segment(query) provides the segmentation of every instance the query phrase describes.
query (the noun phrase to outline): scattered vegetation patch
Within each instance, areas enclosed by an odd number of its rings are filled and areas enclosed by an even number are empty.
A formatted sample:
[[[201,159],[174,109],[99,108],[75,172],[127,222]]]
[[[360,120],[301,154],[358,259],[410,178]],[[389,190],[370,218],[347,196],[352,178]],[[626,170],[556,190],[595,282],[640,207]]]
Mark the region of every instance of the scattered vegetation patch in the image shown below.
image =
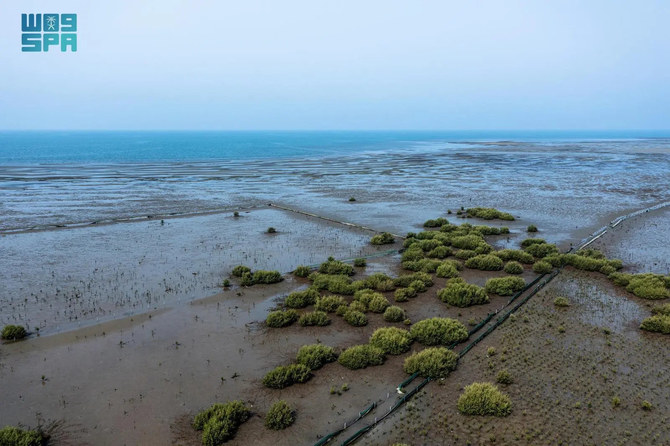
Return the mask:
[[[0,337],[5,340],[19,340],[25,338],[27,334],[26,330],[23,326],[15,325],[9,325],[5,326],[2,330]]]
[[[285,305],[290,308],[303,308],[309,305],[313,305],[320,296],[318,291],[313,288],[309,288],[302,291],[296,291],[289,294],[286,298],[284,302]]]
[[[335,312],[340,306],[347,305],[347,303],[343,297],[339,296],[331,295],[333,296],[318,297],[315,302],[315,310],[330,313]]]
[[[362,287],[371,289],[379,291],[392,291],[395,287],[393,279],[387,275],[382,273],[375,273],[365,278],[362,282]]]
[[[499,384],[508,385],[513,383],[513,379],[510,373],[505,369],[500,371],[497,375],[496,380]]]
[[[404,371],[409,374],[418,373],[420,377],[437,379],[438,378],[445,378],[452,371],[456,369],[458,359],[458,355],[449,349],[442,347],[431,347],[413,354],[407,358],[404,363]]]
[[[390,322],[398,322],[402,321],[406,318],[406,314],[404,310],[400,307],[396,306],[389,306],[384,312],[383,317],[385,321]]]
[[[408,351],[412,343],[412,338],[407,330],[394,327],[383,327],[374,331],[370,339],[369,343],[374,346],[380,348],[385,354],[398,355]]]
[[[643,320],[641,324],[640,328],[647,331],[660,333],[665,334],[670,334],[670,315],[657,314]]]
[[[443,278],[454,278],[458,276],[459,272],[457,268],[454,264],[454,262],[443,262],[436,270],[436,276]]]
[[[356,327],[359,327],[367,325],[368,321],[366,316],[363,312],[351,309],[344,314],[343,319],[349,324]]]
[[[487,271],[498,271],[503,269],[503,260],[496,256],[491,254],[487,254],[485,255],[478,255],[474,257],[470,258],[465,261],[465,266],[469,268]]]
[[[527,227],[527,232],[531,233],[535,233],[538,232],[538,228],[534,225],[532,224]]]
[[[365,258],[358,258],[354,259],[354,266],[357,267],[364,267],[368,264],[367,263]]]
[[[311,270],[308,266],[300,265],[294,270],[293,274],[298,277],[304,277],[302,278],[308,277],[311,272]]]
[[[510,232],[508,227],[498,227],[484,226],[480,225],[478,226],[474,226],[473,230],[475,230],[483,235],[496,235],[509,234]]]
[[[553,265],[550,263],[546,261],[542,260],[535,262],[532,267],[534,272],[538,274],[546,274],[550,273],[553,269]]]
[[[508,213],[502,212],[494,208],[489,208],[477,207],[467,209],[467,215],[488,220],[498,219],[508,221],[515,221],[514,217]]]
[[[395,242],[393,235],[387,232],[382,232],[384,233],[378,234],[376,235],[371,238],[370,243],[374,245],[378,245],[391,244]]]
[[[500,258],[504,261],[508,261],[513,260],[525,264],[531,264],[535,261],[534,257],[530,254],[522,250],[504,249],[505,250],[495,251],[491,253]]]
[[[560,307],[566,307],[570,306],[570,304],[569,300],[565,297],[561,296],[557,297],[556,297],[553,302],[555,306]]]
[[[9,426],[0,429],[0,445],[5,446],[41,446],[46,445],[49,437],[39,430],[25,430],[17,427]]]
[[[350,276],[354,274],[353,266],[337,260],[330,256],[327,261],[323,263],[319,266],[318,272],[323,274],[344,275]]]
[[[335,294],[352,295],[357,290],[359,285],[354,285],[351,279],[346,275],[336,275],[322,274],[314,271],[309,277],[312,282],[312,286],[320,290],[326,290]]]
[[[275,270],[271,271],[261,270],[257,270],[252,275],[254,284],[271,284],[281,282],[283,278],[280,272]]]
[[[434,273],[436,270],[442,263],[439,259],[431,259],[425,258],[420,260],[410,261],[406,261],[402,262],[401,266],[405,269],[412,271],[430,273]]]
[[[448,318],[439,318],[435,318],[425,319],[414,324],[411,328],[410,333],[414,339],[420,343],[428,346],[437,345],[449,345],[453,343],[460,342],[468,338],[468,332],[465,326],[457,320]]]
[[[397,287],[407,287],[411,285],[413,286],[414,282],[418,281],[422,282],[425,287],[429,287],[433,285],[432,277],[430,274],[423,272],[417,272],[415,273],[402,275],[394,279],[394,285]]]
[[[473,305],[485,304],[489,302],[489,298],[484,288],[480,287],[476,285],[467,283],[461,279],[452,279],[447,282],[445,288],[439,291],[437,295],[442,301],[451,305],[459,307],[467,307]]]
[[[436,228],[440,227],[449,223],[447,219],[440,217],[441,218],[427,220],[423,225],[424,227],[429,228]]]
[[[298,323],[302,326],[324,326],[329,325],[331,321],[326,312],[321,311],[305,312],[299,318]]]
[[[266,319],[266,325],[273,328],[280,328],[288,326],[292,324],[299,319],[298,312],[292,309],[282,310],[273,311],[269,313]]]
[[[267,373],[263,379],[263,383],[266,387],[276,389],[282,389],[297,383],[303,383],[308,381],[312,377],[311,370],[309,367],[303,364],[291,364],[287,366],[279,366]]]
[[[509,296],[521,290],[525,287],[525,281],[523,278],[514,276],[507,276],[505,277],[488,279],[485,286],[486,291],[490,293],[497,294],[501,296]]]
[[[503,269],[505,273],[510,274],[522,274],[524,270],[524,269],[521,263],[512,260],[506,263]]]
[[[303,345],[298,351],[296,361],[298,364],[302,364],[308,367],[312,370],[317,370],[327,363],[333,362],[337,359],[337,355],[332,347],[321,344]]]
[[[511,414],[511,401],[509,396],[500,391],[493,383],[474,383],[465,387],[463,394],[459,397],[458,404],[458,410],[465,415],[492,415],[502,417]]]
[[[396,302],[406,302],[410,298],[416,297],[418,293],[417,293],[416,289],[409,287],[405,288],[398,288],[394,294],[394,298]]]
[[[222,444],[233,438],[240,425],[250,417],[251,413],[249,409],[240,401],[232,401],[225,404],[218,403],[203,411],[196,415],[193,422],[193,427],[197,430],[202,432],[202,443],[206,446],[217,446]]]
[[[266,415],[264,423],[267,428],[275,430],[282,430],[293,424],[295,420],[295,413],[291,406],[285,400],[279,400],[273,404]]]
[[[243,265],[239,265],[235,267],[234,267],[231,273],[234,277],[236,277],[240,278],[246,273],[251,273],[251,269],[248,267]]]
[[[268,227],[267,231],[265,231],[269,234],[273,234],[277,232],[276,228],[272,227]]]
[[[338,362],[345,367],[353,370],[383,364],[385,357],[383,350],[377,347],[367,344],[350,347],[343,351],[338,358]]]
[[[609,276],[617,285],[625,287],[626,290],[641,298],[654,300],[670,298],[670,277],[652,273],[636,274],[614,273]]]
[[[554,254],[558,254],[558,249],[556,245],[547,243],[543,241],[540,243],[534,243],[524,247],[525,251],[530,254],[537,258],[543,258]],[[540,239],[526,239],[529,240],[542,240]]]

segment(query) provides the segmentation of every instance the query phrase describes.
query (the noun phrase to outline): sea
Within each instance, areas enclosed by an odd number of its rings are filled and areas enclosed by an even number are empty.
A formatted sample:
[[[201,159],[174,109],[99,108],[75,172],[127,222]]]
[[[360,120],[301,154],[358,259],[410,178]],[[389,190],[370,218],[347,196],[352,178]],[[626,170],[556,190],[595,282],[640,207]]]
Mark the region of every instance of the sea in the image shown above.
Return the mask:
[[[234,211],[279,203],[323,214],[344,215],[389,228],[392,217],[418,209],[434,208],[436,214],[451,208],[476,205],[502,207],[512,211],[532,211],[538,219],[559,217],[565,212],[606,213],[622,208],[632,209],[670,199],[670,131],[4,131],[0,133],[0,233],[6,233],[128,221],[135,219]],[[348,207],[350,197],[361,205],[354,216]]]

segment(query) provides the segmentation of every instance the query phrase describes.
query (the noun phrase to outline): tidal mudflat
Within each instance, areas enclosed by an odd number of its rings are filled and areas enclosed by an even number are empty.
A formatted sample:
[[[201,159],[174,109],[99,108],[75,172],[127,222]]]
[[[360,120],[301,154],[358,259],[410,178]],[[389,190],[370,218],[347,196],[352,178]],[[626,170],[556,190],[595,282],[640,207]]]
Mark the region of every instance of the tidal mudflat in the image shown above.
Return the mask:
[[[6,425],[54,426],[51,444],[202,444],[203,431],[193,429],[194,416],[214,404],[241,400],[251,413],[229,440],[229,444],[315,444],[372,405],[376,408],[333,440],[340,442],[385,413],[400,397],[395,388],[407,378],[405,359],[434,346],[416,330],[407,351],[377,335],[374,342],[400,354],[383,353],[383,364],[351,369],[336,360],[295,379],[307,380],[279,389],[266,386],[270,371],[296,362],[300,347],[315,344],[333,347],[336,355],[355,345],[367,345],[378,328],[411,329],[424,319],[449,318],[470,337],[450,347],[457,356],[513,306],[505,287],[519,281],[486,283],[512,276],[528,285],[548,271],[561,273],[460,358],[456,368],[431,381],[358,441],[367,444],[513,444],[666,444],[670,394],[663,373],[668,352],[668,336],[641,330],[640,325],[664,300],[645,299],[608,278],[609,267],[621,272],[667,274],[667,207],[645,213],[617,224],[587,247],[601,250],[603,258],[623,260],[610,266],[597,252],[588,252],[583,263],[553,255],[570,249],[618,216],[667,200],[668,171],[663,140],[659,147],[647,142],[544,144],[478,143],[444,152],[349,155],[337,158],[220,163],[183,163],[173,166],[102,166],[95,174],[70,178],[65,165],[62,180],[41,178],[48,168],[31,167],[27,176],[18,166],[3,166],[3,234],[0,238],[0,323],[26,326],[29,337],[0,345],[0,383],[4,392],[0,420]],[[512,400],[507,417],[463,415],[457,405],[464,388],[477,381],[493,382]],[[366,266],[351,266],[354,275],[334,280],[291,274],[299,265],[308,265],[310,274],[331,256],[352,265],[353,259],[367,257]],[[372,245],[369,240],[377,232],[266,206],[270,202],[399,235],[391,245]],[[256,270],[276,270],[284,277],[280,283],[243,286],[245,278],[230,274],[240,263]],[[286,430],[267,429],[265,417],[277,400],[287,401],[295,420]],[[496,206],[514,216],[514,221],[467,216],[467,207]],[[327,301],[288,305],[290,295],[319,285],[318,297],[341,296]],[[265,319],[274,310],[295,310],[297,320],[282,328],[268,327]],[[464,290],[465,302],[447,295],[446,288]],[[165,188],[148,187],[147,172]],[[409,285],[425,275],[429,275],[430,283]],[[533,248],[526,238],[549,241]],[[416,378],[406,388],[409,393],[424,378]],[[556,305],[556,297],[565,297],[568,306]],[[122,200],[125,186],[133,199]],[[387,315],[383,306],[399,307]]]

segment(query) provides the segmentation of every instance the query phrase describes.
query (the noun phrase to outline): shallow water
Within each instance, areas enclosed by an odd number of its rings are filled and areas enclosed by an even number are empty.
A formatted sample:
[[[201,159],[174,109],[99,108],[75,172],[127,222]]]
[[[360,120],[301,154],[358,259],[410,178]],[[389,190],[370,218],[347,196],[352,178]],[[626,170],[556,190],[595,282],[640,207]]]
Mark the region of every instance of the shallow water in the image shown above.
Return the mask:
[[[239,214],[237,218],[228,213],[165,220],[163,224],[159,220],[69,229],[10,234],[0,238],[0,256],[3,260],[3,267],[0,271],[0,324],[17,323],[45,332],[54,332],[164,307],[216,294],[234,266],[244,264],[253,269],[275,269],[285,273],[301,264],[310,265],[318,264],[331,255],[341,258],[352,258],[388,250],[390,246],[376,247],[369,244],[370,232],[334,224],[276,209],[263,209]],[[278,229],[276,234],[264,233],[270,225]]]

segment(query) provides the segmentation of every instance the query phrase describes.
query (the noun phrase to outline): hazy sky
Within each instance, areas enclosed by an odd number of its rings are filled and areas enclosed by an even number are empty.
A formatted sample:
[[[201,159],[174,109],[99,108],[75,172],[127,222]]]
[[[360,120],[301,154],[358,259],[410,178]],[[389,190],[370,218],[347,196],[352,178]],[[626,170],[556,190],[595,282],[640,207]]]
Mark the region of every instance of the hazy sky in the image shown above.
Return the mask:
[[[2,0],[0,7],[0,129],[556,129],[670,129],[670,0],[393,1],[361,0],[316,1],[92,0]],[[78,52],[21,53],[20,13],[78,13]]]

